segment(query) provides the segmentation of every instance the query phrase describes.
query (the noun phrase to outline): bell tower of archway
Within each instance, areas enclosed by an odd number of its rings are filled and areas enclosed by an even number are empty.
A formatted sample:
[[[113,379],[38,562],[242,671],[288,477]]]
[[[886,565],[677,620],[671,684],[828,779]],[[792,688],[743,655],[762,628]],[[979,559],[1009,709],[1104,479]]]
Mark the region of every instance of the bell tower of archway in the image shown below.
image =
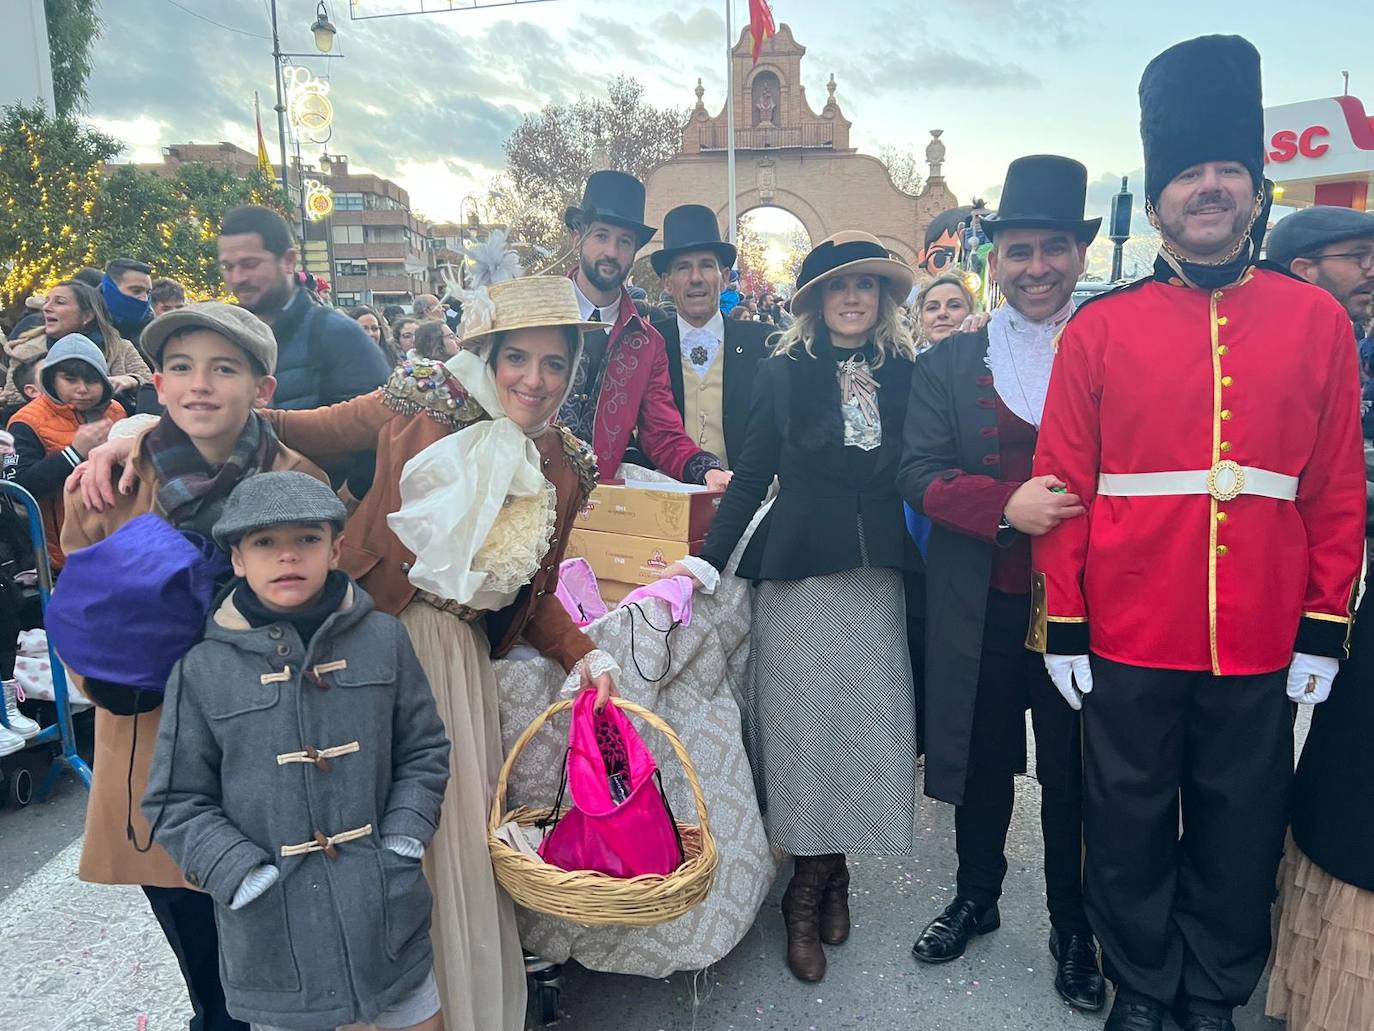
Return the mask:
[[[942,175],[946,149],[940,130],[933,131],[926,152],[931,171],[919,196],[897,189],[881,160],[859,152],[850,143],[851,122],[842,111],[833,74],[826,84],[827,97],[819,112],[813,110],[802,81],[802,61],[807,49],[796,41],[785,22],[762,46],[757,64],[753,60],[747,26],[732,51],[735,91],[725,102],[734,104],[737,210],[742,214],[761,206],[778,206],[798,217],[814,243],[844,228],[870,231],[906,262],[915,264],[931,217],[958,204]],[[695,104],[684,127],[679,155],[653,171],[647,178],[646,218],[658,226],[669,209],[683,203],[703,203],[714,208],[723,225],[728,216],[727,163],[728,117],[724,106],[714,115],[706,108],[704,87],[698,79]]]

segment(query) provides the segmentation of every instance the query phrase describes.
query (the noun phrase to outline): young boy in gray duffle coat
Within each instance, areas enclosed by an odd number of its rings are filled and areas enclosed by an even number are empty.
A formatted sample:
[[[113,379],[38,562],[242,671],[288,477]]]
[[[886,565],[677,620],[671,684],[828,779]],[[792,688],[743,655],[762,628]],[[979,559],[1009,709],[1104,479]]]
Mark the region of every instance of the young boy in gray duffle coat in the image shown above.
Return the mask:
[[[374,610],[370,597],[336,566],[345,509],[328,487],[302,472],[267,472],[247,478],[232,492],[213,532],[221,546],[230,549],[236,578],[209,619],[205,636],[171,672],[143,812],[188,881],[213,896],[220,939],[220,965],[229,1013],[257,1028],[317,1031],[359,1021],[381,1028],[437,1031],[443,1027],[429,935],[431,895],[419,862],[437,827],[449,773],[449,744],[429,687],[400,622]]]

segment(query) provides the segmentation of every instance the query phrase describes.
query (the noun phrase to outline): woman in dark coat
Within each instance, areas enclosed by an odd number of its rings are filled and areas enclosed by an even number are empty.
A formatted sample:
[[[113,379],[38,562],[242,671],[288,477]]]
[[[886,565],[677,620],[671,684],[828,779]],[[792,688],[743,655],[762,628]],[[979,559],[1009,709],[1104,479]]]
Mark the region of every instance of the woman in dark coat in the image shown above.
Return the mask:
[[[1350,659],[1343,664],[1326,702],[1313,708],[1312,722],[1296,773],[1292,833],[1279,874],[1280,895],[1266,1013],[1286,1020],[1289,1031],[1363,1031],[1374,1026],[1374,746],[1374,611],[1367,595],[1353,623]]]
[[[796,857],[795,871],[781,904],[788,929],[788,966],[800,980],[820,981],[827,962],[820,943],[839,945],[849,935],[846,853],[906,854],[912,846],[916,797],[915,715],[904,603],[905,575],[920,569],[920,557],[907,533],[896,481],[914,349],[897,307],[912,287],[912,272],[870,235],[850,231],[821,242],[804,260],[790,308],[797,319],[758,370],[743,451],[700,558],[722,571],[776,475],[780,492],[740,560],[737,575],[756,581],[749,668],[742,705],[746,742],[771,843]]]

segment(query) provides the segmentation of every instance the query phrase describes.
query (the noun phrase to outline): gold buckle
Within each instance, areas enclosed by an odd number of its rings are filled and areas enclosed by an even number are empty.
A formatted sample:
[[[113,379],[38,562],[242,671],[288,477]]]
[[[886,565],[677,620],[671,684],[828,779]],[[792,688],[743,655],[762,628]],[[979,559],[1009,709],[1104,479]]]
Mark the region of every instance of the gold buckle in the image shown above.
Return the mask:
[[[1233,500],[1244,492],[1246,481],[1244,469],[1234,460],[1220,460],[1208,471],[1206,483],[1208,492],[1216,501],[1227,502]]]

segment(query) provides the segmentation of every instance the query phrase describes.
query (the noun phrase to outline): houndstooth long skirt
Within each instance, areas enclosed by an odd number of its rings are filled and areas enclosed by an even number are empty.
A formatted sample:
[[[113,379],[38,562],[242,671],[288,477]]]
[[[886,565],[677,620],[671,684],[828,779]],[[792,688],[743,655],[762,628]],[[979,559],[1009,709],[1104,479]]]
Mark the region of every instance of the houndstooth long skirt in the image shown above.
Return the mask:
[[[791,854],[805,856],[839,853],[889,855],[911,852],[917,799],[914,694],[908,646],[902,573],[895,570],[865,567],[796,581],[762,581],[755,590],[750,657],[741,706],[746,744],[771,844]]]

